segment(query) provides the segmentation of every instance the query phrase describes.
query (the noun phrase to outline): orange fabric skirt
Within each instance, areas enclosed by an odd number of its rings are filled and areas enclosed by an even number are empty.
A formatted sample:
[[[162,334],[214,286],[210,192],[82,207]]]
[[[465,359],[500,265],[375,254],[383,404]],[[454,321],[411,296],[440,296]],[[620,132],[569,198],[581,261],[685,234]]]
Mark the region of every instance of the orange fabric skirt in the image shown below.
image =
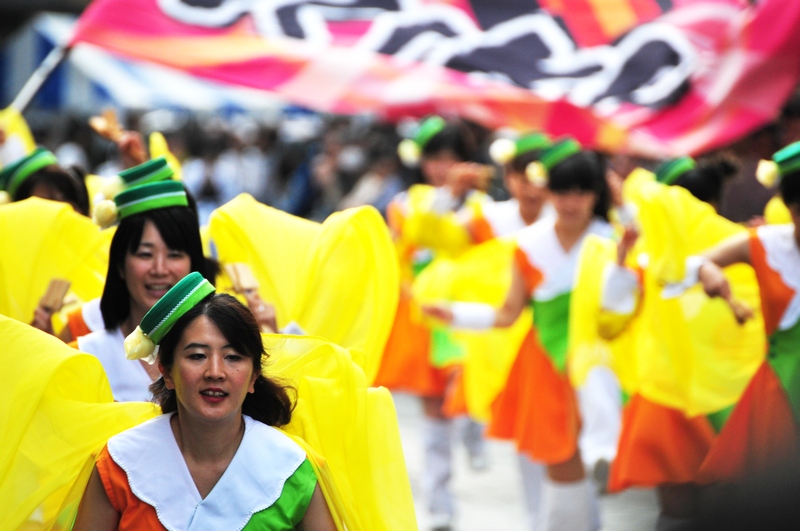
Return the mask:
[[[698,481],[698,472],[714,440],[716,434],[709,420],[704,416],[688,418],[680,411],[654,403],[639,395],[634,395],[625,408],[617,455],[612,465],[609,480],[609,491],[614,492],[630,487],[651,487],[668,483],[692,483]]]
[[[421,396],[444,396],[448,377],[447,371],[433,367],[430,361],[430,329],[411,319],[411,302],[409,296],[401,293],[398,308],[392,330],[388,340],[374,386],[384,386],[392,390],[407,392]]]
[[[450,372],[450,376],[446,391],[444,403],[442,409],[443,414],[448,418],[452,418],[469,414],[466,399],[466,394],[463,375],[463,366],[458,365],[452,368]]]
[[[531,330],[523,342],[509,375],[506,385],[492,405],[492,417],[487,432],[490,437],[513,440],[519,451],[526,454],[533,460],[552,465],[565,462],[575,455],[580,426],[580,418],[576,395],[570,384],[566,375],[558,372]]]
[[[771,366],[765,361],[753,378],[716,439],[700,469],[700,477],[702,482],[728,482],[766,473],[776,469],[796,465],[798,458],[798,446],[797,427],[787,395]]]

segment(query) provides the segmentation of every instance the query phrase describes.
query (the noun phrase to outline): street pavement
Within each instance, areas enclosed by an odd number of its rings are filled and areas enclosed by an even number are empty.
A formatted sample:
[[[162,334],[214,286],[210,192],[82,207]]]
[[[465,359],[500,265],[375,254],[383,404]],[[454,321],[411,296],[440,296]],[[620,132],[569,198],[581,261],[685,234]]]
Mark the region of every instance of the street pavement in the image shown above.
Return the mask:
[[[516,456],[513,447],[510,443],[489,440],[488,447],[490,466],[488,470],[479,472],[472,470],[468,465],[466,452],[461,444],[457,445],[453,455],[454,467],[452,483],[457,502],[457,514],[454,531],[527,531]],[[414,498],[420,531],[429,530],[421,488],[421,476],[423,465],[423,456],[421,430],[423,416],[420,401],[414,396],[396,393],[394,395],[404,452]],[[620,494],[601,496],[601,507],[603,522],[603,531],[649,531],[654,529],[658,510],[655,492],[648,489],[631,489]]]

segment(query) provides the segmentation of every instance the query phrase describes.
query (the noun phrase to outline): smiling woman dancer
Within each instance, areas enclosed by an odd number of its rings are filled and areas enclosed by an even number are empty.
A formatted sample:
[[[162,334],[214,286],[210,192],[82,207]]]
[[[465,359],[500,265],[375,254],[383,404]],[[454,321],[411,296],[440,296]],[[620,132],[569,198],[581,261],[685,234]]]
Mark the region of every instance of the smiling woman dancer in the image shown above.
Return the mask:
[[[86,490],[73,529],[191,529],[193,522],[212,529],[335,530],[335,525],[304,450],[276,428],[289,422],[293,406],[285,387],[261,374],[261,359],[265,354],[257,322],[247,308],[227,294],[216,294],[212,285],[196,271],[179,282],[145,315],[141,325],[125,341],[129,357],[154,356],[158,345],[158,369],[162,376],[151,388],[164,414],[111,438],[100,454]]]
[[[124,337],[135,329],[145,314],[171,287],[192,271],[206,272],[196,212],[189,208],[185,188],[179,181],[164,181],[135,186],[116,195],[114,201],[120,223],[111,243],[109,266],[100,306],[105,329],[78,338],[78,348],[99,358],[108,376],[115,401],[150,401],[148,386],[159,376],[155,368],[134,360],[126,360],[123,348]]]

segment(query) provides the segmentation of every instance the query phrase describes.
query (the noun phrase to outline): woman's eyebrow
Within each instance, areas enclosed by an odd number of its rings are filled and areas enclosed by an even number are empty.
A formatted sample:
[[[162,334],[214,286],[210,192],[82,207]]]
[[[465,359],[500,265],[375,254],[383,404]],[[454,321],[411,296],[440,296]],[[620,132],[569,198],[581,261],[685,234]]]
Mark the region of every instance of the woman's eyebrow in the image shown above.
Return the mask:
[[[183,350],[187,350],[193,348],[203,348],[210,349],[210,345],[206,344],[194,342],[193,343],[187,344],[184,348]]]

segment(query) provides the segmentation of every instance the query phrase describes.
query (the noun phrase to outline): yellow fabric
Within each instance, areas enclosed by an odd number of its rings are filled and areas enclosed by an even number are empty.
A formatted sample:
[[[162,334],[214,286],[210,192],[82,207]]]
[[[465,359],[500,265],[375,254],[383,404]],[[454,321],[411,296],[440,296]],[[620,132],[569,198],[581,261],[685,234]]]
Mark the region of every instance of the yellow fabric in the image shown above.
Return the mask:
[[[604,339],[610,334],[602,334],[603,329],[611,328],[619,331],[631,316],[613,316],[601,311],[601,302],[604,265],[615,260],[616,254],[616,245],[608,239],[590,235],[583,242],[575,282],[570,301],[568,352],[568,371],[573,386],[578,387],[584,383],[590,370],[597,365],[606,365],[612,367],[618,375],[623,389],[627,391],[632,387],[630,375],[624,373],[631,366],[617,362],[623,361],[612,356],[612,346]]]
[[[388,338],[397,306],[399,275],[390,235],[380,214],[373,207],[360,207],[333,214],[322,225],[290,215],[259,203],[244,193],[211,214],[209,230],[221,264],[241,262],[249,265],[260,284],[259,293],[263,299],[275,305],[278,324],[281,328],[294,320],[306,333],[323,337],[352,351],[371,383],[377,372],[385,343]]]
[[[32,197],[28,199],[3,206],[0,210],[0,275],[0,314],[26,322],[30,322],[40,299],[44,295],[51,280],[55,277],[71,281],[70,295],[80,301],[86,301],[101,296],[107,271],[109,245],[113,231],[102,231],[86,217],[78,214],[67,204]]]
[[[0,432],[2,436],[0,447],[0,529],[48,529],[58,520],[63,528],[68,528],[89,475],[81,476],[83,483],[71,491],[76,479],[91,461],[92,453],[100,449],[110,436],[155,416],[160,412],[152,403],[114,403],[103,369],[97,358],[79,352],[53,337],[7,317],[0,316],[0,335],[3,339],[3,347],[0,351],[0,372],[6,376],[6,395],[0,413]]]
[[[376,531],[389,530],[416,530],[413,500],[404,461],[394,406],[391,396],[385,388],[370,388],[364,373],[347,350],[317,337],[264,335],[265,345],[271,357],[265,372],[288,381],[297,391],[298,400],[291,423],[285,427],[285,431],[304,440],[307,445],[324,458],[321,487],[341,528],[342,523],[350,530]],[[319,457],[311,460],[316,470],[320,469]]]
[[[18,110],[12,107],[8,107],[0,111],[0,127],[5,133],[7,137],[15,136],[21,141],[25,149],[26,153],[30,153],[36,148],[36,144],[32,134],[24,118]]]
[[[648,266],[644,269],[643,296],[638,314],[619,341],[627,346],[621,358],[614,362],[616,366],[629,365],[628,372],[621,375],[625,388],[636,388],[648,400],[682,411],[691,416],[716,412],[736,402],[763,359],[765,339],[757,284],[754,273],[749,266],[740,265],[726,269],[735,297],[755,309],[757,317],[742,326],[737,325],[730,309],[723,300],[707,298],[698,285],[679,297],[665,300],[661,295],[663,284],[684,278],[686,256],[698,254],[728,237],[745,229],[717,215],[710,206],[697,200],[681,187],[668,187],[656,182],[652,173],[637,169],[625,182],[624,195],[638,207],[642,237],[638,250],[648,256]],[[635,268],[641,256],[631,252],[628,265]],[[588,267],[599,269],[601,264],[589,262]],[[631,382],[631,372],[636,374]]]
[[[764,219],[769,224],[789,224],[793,222],[791,216],[789,209],[788,209],[780,196],[775,196],[766,205],[764,213]]]
[[[512,238],[500,238],[473,247],[455,259],[436,258],[415,280],[413,291],[415,300],[420,303],[435,303],[453,301],[470,301],[487,303],[495,307],[502,306],[511,284],[515,244]],[[531,311],[526,309],[511,328],[482,331],[450,330],[451,337],[464,348],[464,381],[466,401],[470,416],[488,422],[492,403],[505,384],[516,355],[532,324]]]
[[[400,236],[405,243],[412,246],[431,249],[442,255],[451,256],[456,256],[467,249],[471,244],[470,234],[455,212],[438,213],[433,210],[433,205],[438,189],[428,185],[413,185],[407,192],[406,208],[404,221]],[[486,200],[487,196],[481,193],[472,193],[467,200],[465,206],[474,210],[481,202]]]
[[[93,464],[93,457],[111,436],[160,414],[159,407],[149,403],[115,403],[101,365],[95,357],[76,351],[55,338],[12,319],[0,315],[0,335],[5,343],[0,355],[0,369],[7,377],[8,394],[0,414],[0,431],[4,435],[0,447],[0,529],[70,529]],[[368,388],[366,378],[347,350],[319,338],[267,335],[263,338],[272,358],[264,372],[290,384],[299,394],[292,422],[283,429],[307,449],[324,493],[341,530],[416,530],[413,502],[404,463],[393,402],[387,390]]]
[[[149,149],[151,158],[153,159],[164,156],[168,164],[174,173],[173,179],[178,181],[182,180],[182,166],[177,158],[169,149],[168,143],[162,133],[158,132],[155,132],[149,135]]]

